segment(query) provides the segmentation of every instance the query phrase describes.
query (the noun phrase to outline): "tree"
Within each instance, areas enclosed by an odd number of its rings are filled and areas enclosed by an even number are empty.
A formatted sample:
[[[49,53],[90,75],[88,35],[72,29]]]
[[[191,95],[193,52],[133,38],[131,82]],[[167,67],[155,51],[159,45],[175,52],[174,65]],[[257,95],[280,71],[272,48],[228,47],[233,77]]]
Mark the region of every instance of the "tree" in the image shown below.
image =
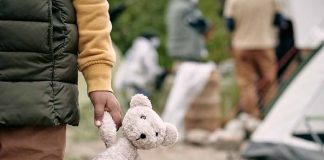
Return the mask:
[[[158,34],[161,39],[161,45],[159,49],[159,56],[160,64],[167,68],[170,68],[172,64],[172,60],[167,56],[165,44],[166,44],[166,38],[165,13],[168,1],[164,0],[155,0],[153,3],[152,0],[132,0],[133,3],[129,3],[128,7],[113,24],[113,30],[111,34],[113,40],[123,53],[124,53],[131,44],[134,38],[141,34],[144,30],[154,30]],[[218,0],[205,0],[199,2],[199,6],[206,17],[213,26],[214,30],[212,33],[211,37],[207,42],[207,46],[210,53],[208,59],[214,61],[218,62],[224,59],[228,58],[228,41],[229,43],[227,32],[224,27],[222,19],[219,13],[221,9],[220,4]],[[111,10],[122,3],[127,3],[132,1],[109,0]]]

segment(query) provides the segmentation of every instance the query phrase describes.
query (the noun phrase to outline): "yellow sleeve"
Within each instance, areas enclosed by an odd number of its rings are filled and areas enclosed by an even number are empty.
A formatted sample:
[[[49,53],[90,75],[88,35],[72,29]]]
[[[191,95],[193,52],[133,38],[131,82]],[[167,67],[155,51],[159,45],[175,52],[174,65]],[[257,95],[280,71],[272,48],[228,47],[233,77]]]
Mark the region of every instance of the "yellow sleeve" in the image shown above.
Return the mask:
[[[112,28],[108,12],[109,5],[107,0],[73,0],[73,3],[76,10],[77,22],[79,34],[79,51],[78,62],[79,70],[82,72],[87,83],[88,93],[95,91],[112,91],[111,80],[112,68],[115,62],[115,53],[112,46],[112,42],[110,37],[110,33]]]

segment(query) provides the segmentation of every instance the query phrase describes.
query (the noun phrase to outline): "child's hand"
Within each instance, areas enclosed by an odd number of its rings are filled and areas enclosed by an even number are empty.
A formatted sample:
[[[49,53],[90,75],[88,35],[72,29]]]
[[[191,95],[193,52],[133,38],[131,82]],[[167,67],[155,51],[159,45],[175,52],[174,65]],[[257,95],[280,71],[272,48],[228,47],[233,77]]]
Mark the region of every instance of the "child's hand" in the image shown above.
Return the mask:
[[[121,109],[117,99],[116,98],[111,92],[103,91],[93,91],[95,92],[90,92],[89,96],[94,107],[94,115],[95,125],[98,127],[100,127],[102,123],[103,116],[105,111],[109,112],[116,125],[117,129],[121,126],[122,118]]]

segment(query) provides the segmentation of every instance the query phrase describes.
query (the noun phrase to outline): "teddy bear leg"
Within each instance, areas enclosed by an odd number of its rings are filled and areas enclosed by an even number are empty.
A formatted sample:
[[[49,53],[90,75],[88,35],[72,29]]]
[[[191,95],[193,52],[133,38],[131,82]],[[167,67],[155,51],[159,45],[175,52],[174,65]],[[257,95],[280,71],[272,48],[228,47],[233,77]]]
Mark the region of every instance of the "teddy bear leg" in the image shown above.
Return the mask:
[[[110,114],[105,112],[102,125],[100,126],[99,130],[101,137],[101,138],[104,142],[107,148],[114,144],[116,142],[117,136],[117,131],[116,126]]]

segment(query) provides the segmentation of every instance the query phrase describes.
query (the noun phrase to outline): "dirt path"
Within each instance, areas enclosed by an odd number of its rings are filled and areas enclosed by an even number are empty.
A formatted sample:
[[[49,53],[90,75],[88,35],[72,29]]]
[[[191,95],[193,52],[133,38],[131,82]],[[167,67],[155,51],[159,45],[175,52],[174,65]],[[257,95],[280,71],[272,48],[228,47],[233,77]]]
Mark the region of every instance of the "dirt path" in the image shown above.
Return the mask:
[[[151,150],[139,151],[140,156],[141,160],[226,160],[227,154],[223,151],[219,151],[211,147],[202,147],[190,145],[182,144],[184,143],[180,143],[170,148],[165,148],[159,147],[161,148]],[[67,143],[67,153],[66,160],[89,160],[95,155],[99,153],[104,150],[104,145],[99,141],[92,141],[88,142],[76,143],[71,144]]]
[[[182,144],[178,144],[170,148],[161,148],[153,150],[147,151],[140,151],[140,155],[142,159],[143,160],[225,160],[226,156],[225,152],[218,151],[210,147],[201,147],[189,145]]]

